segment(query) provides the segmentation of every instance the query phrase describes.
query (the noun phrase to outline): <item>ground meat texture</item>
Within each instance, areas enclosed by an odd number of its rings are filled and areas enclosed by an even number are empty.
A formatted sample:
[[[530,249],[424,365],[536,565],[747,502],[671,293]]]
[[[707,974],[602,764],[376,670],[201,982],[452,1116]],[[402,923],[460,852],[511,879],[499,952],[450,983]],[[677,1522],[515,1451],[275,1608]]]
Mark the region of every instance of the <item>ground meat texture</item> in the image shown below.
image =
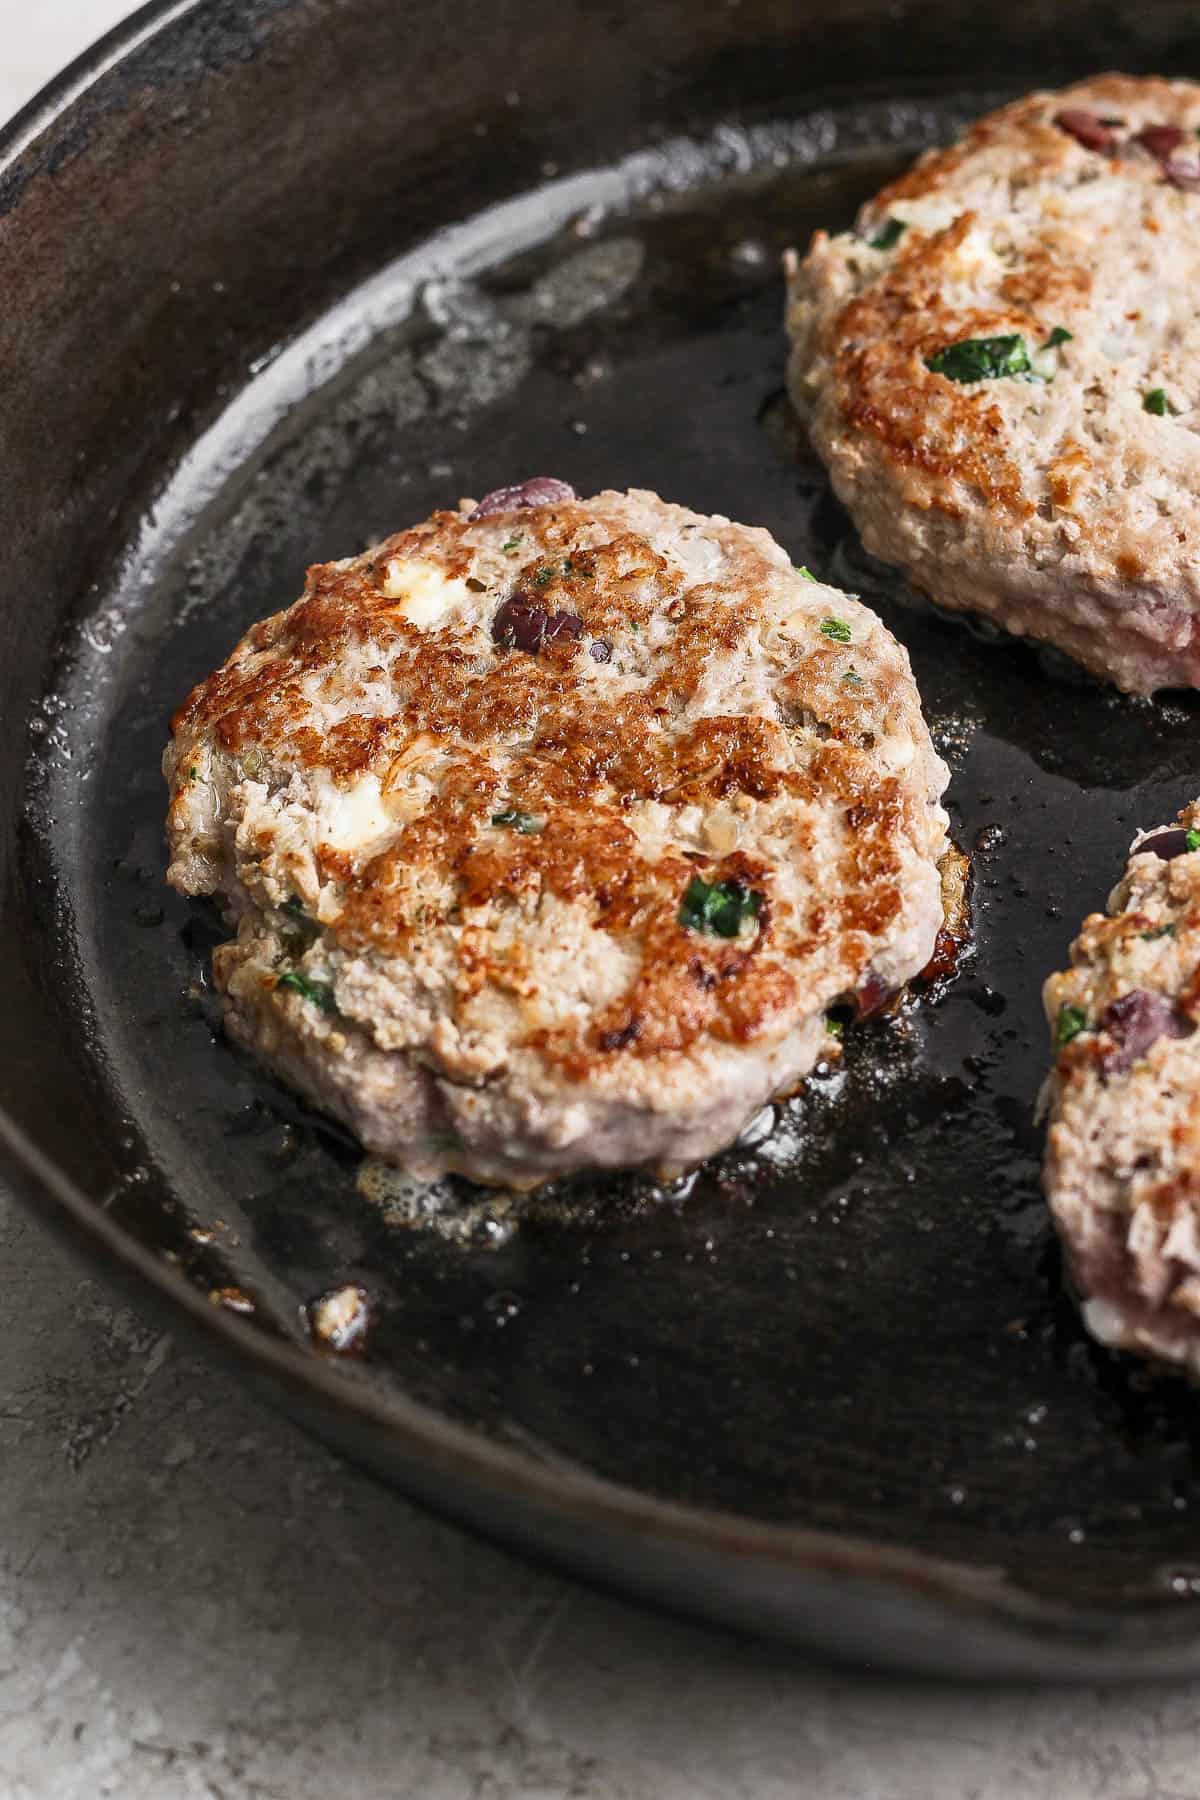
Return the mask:
[[[1090,915],[1072,949],[1072,967],[1047,981],[1044,998],[1056,1054],[1044,1097],[1049,1114],[1044,1185],[1087,1326],[1101,1342],[1200,1374],[1200,1032],[1200,849],[1187,849],[1186,833],[1200,826],[1199,802],[1181,814],[1180,824],[1135,839],[1124,878],[1111,896],[1108,913]]]
[[[792,1089],[829,1047],[825,1010],[866,991],[893,994],[928,961],[942,918],[937,864],[945,849],[944,768],[931,747],[905,651],[858,601],[805,578],[766,532],[699,515],[640,491],[445,510],[354,561],[313,567],[301,600],[257,625],[178,711],[168,752],[170,879],[183,893],[219,895],[236,931],[213,958],[230,1034],[377,1152],[427,1175],[449,1169],[488,1182],[521,1187],[583,1166],[682,1169],[729,1144],[768,1098]]]
[[[959,145],[930,153],[862,209],[854,230],[832,238],[818,231],[805,258],[789,260],[790,395],[869,552],[904,569],[913,584],[942,606],[979,611],[1016,633],[1047,641],[1130,693],[1200,684],[1200,314],[1194,301],[1200,273],[1200,85],[1110,74],[1056,94],[1039,92],[979,121]]]

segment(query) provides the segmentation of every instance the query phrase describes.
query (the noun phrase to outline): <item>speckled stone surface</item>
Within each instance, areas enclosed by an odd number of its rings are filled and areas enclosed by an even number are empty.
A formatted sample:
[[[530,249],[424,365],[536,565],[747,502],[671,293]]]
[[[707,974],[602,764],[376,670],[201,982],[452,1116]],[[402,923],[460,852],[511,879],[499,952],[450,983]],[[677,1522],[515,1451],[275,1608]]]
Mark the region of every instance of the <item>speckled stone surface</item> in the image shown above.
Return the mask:
[[[962,1690],[827,1671],[780,1652],[659,1619],[525,1566],[423,1516],[355,1474],[113,1303],[30,1224],[0,1202],[0,1736],[0,1792],[6,1800],[329,1800],[743,1800],[1195,1800],[1200,1793],[1200,1696],[1186,1688],[1133,1692]]]
[[[831,1672],[782,1653],[658,1619],[522,1565],[426,1518],[356,1475],[117,1306],[0,1199],[0,1800],[329,1800],[792,1800],[1200,1800],[1200,1695],[1194,1690],[963,1691]],[[118,0],[1,0],[0,115],[12,111],[41,80],[129,9]]]

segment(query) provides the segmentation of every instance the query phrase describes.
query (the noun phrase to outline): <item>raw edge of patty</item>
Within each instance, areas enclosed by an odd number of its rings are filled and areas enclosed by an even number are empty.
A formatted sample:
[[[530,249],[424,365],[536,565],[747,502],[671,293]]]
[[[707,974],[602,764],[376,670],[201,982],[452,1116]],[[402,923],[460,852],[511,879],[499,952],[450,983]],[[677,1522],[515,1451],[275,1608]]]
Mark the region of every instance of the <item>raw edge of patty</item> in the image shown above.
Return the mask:
[[[415,1168],[521,1188],[583,1166],[653,1165],[674,1173],[727,1146],[769,1097],[792,1090],[828,1048],[825,1007],[860,990],[893,992],[927,963],[942,919],[937,863],[945,848],[944,767],[932,750],[905,654],[865,606],[798,573],[766,532],[700,516],[638,492],[539,503],[465,502],[348,563],[315,566],[301,602],[259,625],[178,713],[163,766],[172,789],[170,881],[186,893],[219,893],[237,921],[237,936],[213,956],[230,1034],[283,1079],[346,1123],[366,1148]],[[694,876],[761,897],[728,940],[681,924],[683,901]],[[360,808],[365,783],[381,834],[366,856],[321,841],[330,817]],[[830,892],[803,872],[805,832],[816,856],[845,853],[862,892]],[[655,798],[653,762],[680,718],[693,727],[666,801]],[[591,751],[609,733],[614,768],[628,757],[624,794]],[[779,677],[758,695],[769,717],[738,711],[767,666]],[[635,696],[623,731],[601,694]],[[537,813],[531,830],[495,823],[526,804]],[[407,889],[420,880],[425,901],[402,919]],[[324,767],[348,739],[358,760]],[[661,692],[660,725],[645,698]]]
[[[1107,74],[1056,93],[1035,93],[978,121],[960,144],[928,153],[859,212],[854,230],[832,238],[817,231],[805,260],[789,259],[789,392],[864,544],[939,605],[984,614],[1011,633],[1056,645],[1095,674],[1134,694],[1200,683],[1200,331],[1193,302],[1200,262],[1200,85]],[[961,381],[927,365],[955,344],[1016,336],[1032,367],[1021,375]]]
[[[1200,806],[1199,801],[1181,812],[1177,825],[1140,834],[1105,914],[1091,914],[1072,948],[1072,966],[1045,983],[1044,1001],[1057,1056],[1042,1096],[1049,1115],[1044,1172],[1045,1190],[1086,1326],[1101,1343],[1200,1375],[1200,1031]]]

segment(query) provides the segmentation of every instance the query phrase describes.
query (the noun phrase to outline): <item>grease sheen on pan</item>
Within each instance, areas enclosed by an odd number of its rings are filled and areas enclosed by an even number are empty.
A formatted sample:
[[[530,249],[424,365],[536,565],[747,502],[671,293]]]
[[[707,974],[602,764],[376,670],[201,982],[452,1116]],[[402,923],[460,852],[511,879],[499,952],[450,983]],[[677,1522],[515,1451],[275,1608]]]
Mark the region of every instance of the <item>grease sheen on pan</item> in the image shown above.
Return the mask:
[[[1200,86],[1109,74],[1059,92],[1033,94],[977,122],[959,145],[927,154],[862,210],[852,231],[833,237],[817,231],[805,260],[789,259],[790,393],[869,552],[901,567],[936,603],[980,612],[1014,632],[1052,643],[1130,693],[1200,684],[1200,142]]]
[[[1089,1330],[1104,1344],[1179,1365],[1200,1376],[1200,997],[1200,806],[1199,801],[1181,813],[1178,825],[1144,834],[1133,846],[1123,879],[1110,897],[1108,913],[1088,916],[1071,952],[1072,966],[1046,982],[1045,1000],[1056,1056],[1045,1094],[1050,1113],[1045,1170],[1045,1189]]]
[[[640,490],[579,500],[562,484],[540,482],[440,513],[356,559],[313,567],[301,600],[257,625],[177,713],[166,758],[172,883],[186,893],[220,895],[237,932],[214,956],[230,1034],[379,1153],[417,1168],[521,1186],[585,1165],[684,1167],[729,1144],[770,1096],[793,1089],[827,1047],[826,1008],[858,994],[870,1005],[924,967],[939,929],[946,771],[931,746],[906,653],[867,607],[799,572],[767,532],[696,514]]]

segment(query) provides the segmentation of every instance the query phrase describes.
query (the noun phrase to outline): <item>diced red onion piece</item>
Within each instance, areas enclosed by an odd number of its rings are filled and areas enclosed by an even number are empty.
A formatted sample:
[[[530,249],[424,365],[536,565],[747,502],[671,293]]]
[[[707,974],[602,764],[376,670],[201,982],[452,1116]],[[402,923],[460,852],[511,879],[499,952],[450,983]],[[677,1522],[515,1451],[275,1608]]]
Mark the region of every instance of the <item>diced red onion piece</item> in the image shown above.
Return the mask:
[[[1054,116],[1054,124],[1073,137],[1083,148],[1104,154],[1111,154],[1116,147],[1116,138],[1112,130],[1093,113],[1080,109],[1065,109]]]
[[[522,483],[501,487],[486,494],[469,516],[468,522],[511,511],[559,504],[574,500],[577,496],[570,484],[553,477],[533,477]]]
[[[1144,128],[1133,136],[1131,141],[1145,149],[1154,159],[1165,166],[1186,140],[1186,135],[1182,129],[1168,125],[1151,125]]]
[[[873,971],[867,977],[862,986],[854,996],[857,1018],[863,1019],[873,1016],[884,1009],[894,995],[895,990],[891,988]]]
[[[1185,156],[1178,154],[1184,145],[1192,142],[1187,133],[1179,127],[1166,125],[1154,125],[1143,128],[1131,141],[1145,150],[1159,165],[1167,182],[1185,191],[1200,191],[1200,155]]]

